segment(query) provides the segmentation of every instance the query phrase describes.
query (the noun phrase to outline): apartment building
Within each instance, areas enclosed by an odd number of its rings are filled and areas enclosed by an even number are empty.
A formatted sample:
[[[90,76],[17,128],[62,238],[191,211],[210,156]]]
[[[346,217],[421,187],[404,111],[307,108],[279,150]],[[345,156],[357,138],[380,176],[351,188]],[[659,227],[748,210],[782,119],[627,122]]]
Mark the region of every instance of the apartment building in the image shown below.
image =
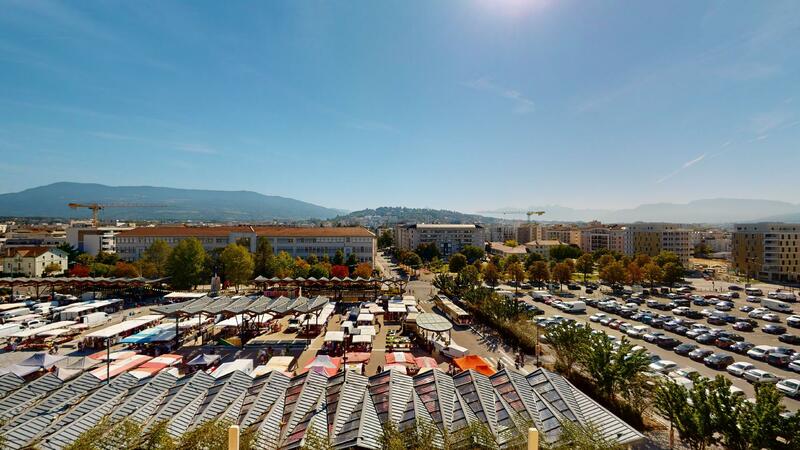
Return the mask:
[[[684,264],[688,263],[693,251],[690,240],[691,231],[680,224],[662,223],[636,223],[627,225],[625,235],[625,254],[631,255],[640,254],[646,254],[652,256],[656,256],[662,251],[674,252]]]
[[[550,258],[550,250],[554,247],[566,244],[558,240],[538,240],[536,241],[532,241],[525,244],[524,245],[528,253],[534,253],[539,254],[542,258],[546,260]]]
[[[493,242],[505,242],[509,240],[517,240],[517,228],[516,224],[510,223],[500,223],[498,224],[494,224],[484,225],[485,233],[484,241]]]
[[[60,269],[47,274],[50,275],[61,275],[68,267],[68,257],[66,253],[58,249],[46,247],[18,247],[5,249],[0,257],[0,262],[2,265],[2,272],[9,274],[22,274],[27,277],[41,277],[45,274],[45,270],[49,265],[54,263],[59,265]]]
[[[705,244],[711,249],[712,253],[726,253],[731,252],[732,244],[731,234],[727,231],[723,230],[715,230],[693,230],[690,235],[691,245],[693,248],[701,244]]]
[[[565,244],[576,245],[580,246],[581,242],[581,230],[573,226],[556,225],[544,228],[542,231],[542,239],[550,241],[559,241]]]
[[[581,241],[579,245],[582,251],[587,252],[592,252],[603,249],[614,251],[621,253],[625,253],[625,245],[626,229],[623,227],[613,227],[596,224],[595,225],[582,229],[580,235]]]
[[[522,244],[533,241],[543,239],[542,232],[542,226],[536,223],[522,223],[517,228],[517,234],[516,239],[518,243]]]
[[[795,282],[800,281],[800,224],[770,223],[756,223],[752,224],[735,224],[732,236],[732,260],[734,269],[739,273],[767,281],[782,282]]]
[[[66,239],[69,244],[80,251],[96,256],[99,252],[116,253],[116,235],[123,231],[128,231],[135,228],[131,226],[103,226],[99,227],[85,226],[70,226],[66,231]]]
[[[483,248],[485,241],[485,229],[482,225],[474,224],[405,224],[397,225],[395,229],[395,237],[398,248],[405,250],[415,250],[420,244],[435,243],[444,258],[448,258],[453,254],[458,253],[463,247],[470,245]]]
[[[254,252],[259,238],[268,238],[275,254],[284,251],[295,257],[307,257],[311,255],[333,257],[339,249],[347,257],[353,253],[359,262],[373,263],[376,255],[376,236],[364,227],[300,227],[278,226],[159,226],[137,228],[117,233],[115,237],[115,249],[122,259],[129,260],[139,259],[150,245],[157,240],[161,240],[172,246],[185,239],[193,237],[199,240],[206,251],[222,248],[231,243],[241,243]]]

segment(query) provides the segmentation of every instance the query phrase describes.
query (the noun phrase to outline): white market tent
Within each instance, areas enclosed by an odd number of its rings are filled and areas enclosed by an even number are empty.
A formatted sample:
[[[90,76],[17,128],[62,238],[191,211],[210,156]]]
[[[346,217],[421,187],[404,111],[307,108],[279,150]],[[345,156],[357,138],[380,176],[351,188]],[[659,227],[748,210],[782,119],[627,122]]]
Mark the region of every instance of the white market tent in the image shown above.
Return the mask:
[[[368,323],[370,324],[374,322],[374,314],[368,313],[360,313],[357,318],[356,322],[359,323]]]
[[[22,330],[18,332],[11,335],[13,337],[23,338],[23,339],[32,337],[44,332],[57,329],[67,327],[76,323],[73,321],[59,321],[61,322],[56,322],[39,327],[35,328]]]
[[[365,343],[367,344],[372,343],[373,337],[372,335],[362,334],[358,334],[360,335],[356,335],[352,336],[352,341],[354,344],[361,343]]]
[[[238,370],[243,372],[249,375],[253,370],[253,359],[237,359],[230,362],[223,363],[212,372],[210,374],[215,378],[219,378],[223,376]]]
[[[86,338],[98,338],[102,339],[115,337],[123,333],[143,327],[144,327],[151,323],[161,319],[164,316],[158,315],[147,315],[135,319],[127,320],[93,332],[86,335]]]
[[[164,296],[165,299],[185,300],[194,299],[205,297],[208,293],[184,292],[172,292]]]
[[[344,332],[342,331],[327,331],[324,338],[324,342],[343,342],[344,340]]]

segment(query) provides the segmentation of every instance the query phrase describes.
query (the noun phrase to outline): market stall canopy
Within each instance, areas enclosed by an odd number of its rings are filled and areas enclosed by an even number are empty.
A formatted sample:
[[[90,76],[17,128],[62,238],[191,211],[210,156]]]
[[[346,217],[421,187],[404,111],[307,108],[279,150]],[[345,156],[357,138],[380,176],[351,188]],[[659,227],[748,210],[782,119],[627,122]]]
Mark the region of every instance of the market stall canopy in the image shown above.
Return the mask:
[[[344,340],[344,332],[342,331],[329,331],[325,333],[324,342],[343,342]]]
[[[356,344],[361,343],[371,343],[373,339],[374,335],[362,334],[364,335],[361,334],[357,335],[353,335],[352,338],[352,343]]]
[[[187,363],[187,365],[192,366],[205,365],[209,365],[215,362],[220,359],[220,355],[214,354],[200,354]]]
[[[417,315],[416,319],[416,323],[418,327],[424,330],[432,332],[442,332],[451,330],[453,326],[451,322],[445,318],[437,314],[431,313],[422,313]]]
[[[100,361],[96,359],[93,359],[89,357],[81,357],[76,360],[70,363],[65,366],[66,368],[71,369],[85,370],[94,367],[100,363]]]
[[[395,364],[403,364],[416,365],[416,361],[414,356],[409,353],[405,352],[393,352],[385,354],[385,358],[388,365]]]
[[[364,363],[369,361],[371,357],[371,352],[349,352],[345,354],[345,358],[348,363]]]
[[[388,364],[383,368],[386,370],[392,370],[397,371],[403,374],[407,374],[407,370],[408,371],[406,366],[402,364]]]
[[[41,369],[42,368],[31,366],[23,366],[18,364],[14,364],[5,368],[0,368],[0,375],[11,373],[20,377],[24,377]]]
[[[39,352],[17,364],[21,366],[35,367],[39,368],[48,369],[53,366],[58,362],[66,358],[65,356],[57,355],[51,355],[47,353],[43,352]]]
[[[494,375],[497,372],[489,365],[488,361],[477,355],[467,355],[463,357],[453,359],[453,363],[461,370],[464,371],[472,369],[481,374],[488,376]]]
[[[423,357],[416,357],[416,365],[421,369],[427,369],[425,368],[432,369],[440,367],[438,363],[434,358],[422,356]]]

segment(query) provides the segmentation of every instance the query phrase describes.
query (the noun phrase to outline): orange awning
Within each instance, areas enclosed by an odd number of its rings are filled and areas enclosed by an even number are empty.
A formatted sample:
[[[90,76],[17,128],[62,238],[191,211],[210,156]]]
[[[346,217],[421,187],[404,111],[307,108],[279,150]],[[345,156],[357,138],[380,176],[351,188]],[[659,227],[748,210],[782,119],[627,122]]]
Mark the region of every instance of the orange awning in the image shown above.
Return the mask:
[[[486,376],[490,376],[496,373],[496,372],[485,359],[477,355],[467,355],[463,357],[453,359],[453,363],[462,371],[471,369]]]

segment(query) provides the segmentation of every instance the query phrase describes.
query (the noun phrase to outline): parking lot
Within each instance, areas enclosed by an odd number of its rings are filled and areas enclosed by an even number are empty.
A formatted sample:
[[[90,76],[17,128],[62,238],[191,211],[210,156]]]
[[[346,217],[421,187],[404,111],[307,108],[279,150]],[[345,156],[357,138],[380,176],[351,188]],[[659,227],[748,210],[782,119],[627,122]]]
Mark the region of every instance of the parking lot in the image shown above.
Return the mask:
[[[609,312],[605,312],[588,304],[584,313],[568,314],[552,305],[538,301],[534,304],[543,310],[545,317],[559,316],[572,318],[581,322],[589,323],[592,328],[604,331],[620,340],[626,334],[618,329],[588,320],[593,315],[599,313],[605,314],[610,318],[634,326],[646,326],[649,333],[658,332],[679,342],[696,344],[700,349],[732,356],[734,361],[750,363],[757,368],[773,373],[782,379],[800,379],[800,373],[794,372],[785,367],[778,367],[726,349],[721,349],[713,343],[702,344],[685,335],[686,329],[676,332],[664,330],[662,320],[659,328]],[[712,329],[735,334],[733,342],[722,342],[722,346],[742,340],[756,346],[763,345],[788,348],[792,351],[800,351],[797,345],[779,341],[778,335],[768,334],[762,331],[764,327],[773,323],[758,319],[751,319],[756,325],[753,331],[739,331],[733,328],[731,323],[709,324],[707,318],[689,319],[675,315],[671,310],[657,310],[642,303],[638,308],[638,312],[650,312],[651,317],[675,319],[684,319],[688,329],[694,324],[703,324]],[[643,346],[648,352],[665,360],[677,363],[678,368],[690,368],[707,377],[713,377],[721,373],[728,378],[749,397],[754,397],[754,387],[742,378],[731,375],[724,369],[716,370],[707,366],[700,360],[693,360],[688,357],[677,354],[670,348],[674,342],[666,348],[639,338],[629,338],[634,344]],[[695,289],[691,295],[703,296],[728,292],[728,283],[721,286],[719,282],[715,285],[705,280],[693,280]],[[572,296],[565,298],[556,296],[557,300],[570,301],[578,300],[581,296],[591,299],[611,298],[624,305],[624,300],[618,297],[612,297],[596,291],[586,295],[585,288],[579,290],[568,291]],[[739,298],[732,299],[733,307],[727,313],[738,319],[748,318],[748,314],[739,310],[743,306],[759,307],[758,303],[747,302],[745,293],[741,290]],[[800,329],[787,326],[786,319],[790,314],[778,313],[779,324],[787,329],[786,333],[800,334]],[[800,401],[786,397],[785,402],[788,409],[793,411],[800,409]],[[707,309],[714,312],[715,305],[698,306],[690,302],[689,310],[698,312]],[[652,296],[647,298],[656,300],[661,304],[668,304],[671,300],[662,296]],[[764,296],[777,287],[763,285]]]

